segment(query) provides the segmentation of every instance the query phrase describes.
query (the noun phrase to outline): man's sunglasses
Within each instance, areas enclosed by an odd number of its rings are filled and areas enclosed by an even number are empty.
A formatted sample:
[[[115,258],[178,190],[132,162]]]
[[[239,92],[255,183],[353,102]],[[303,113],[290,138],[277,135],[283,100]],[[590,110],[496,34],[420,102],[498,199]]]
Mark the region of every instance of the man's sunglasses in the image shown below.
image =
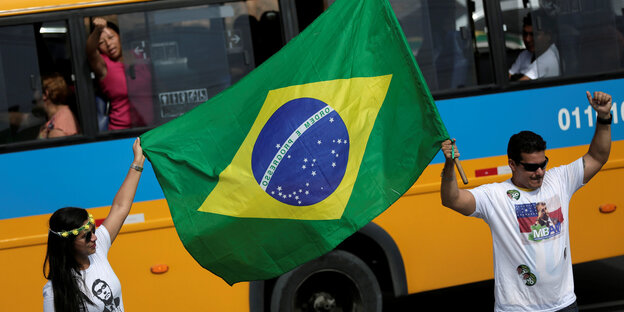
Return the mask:
[[[543,171],[545,169],[547,165],[549,160],[548,157],[544,157],[547,159],[543,162],[541,163],[530,163],[518,162],[519,164],[523,166],[526,171],[532,172],[537,171],[540,167]]]

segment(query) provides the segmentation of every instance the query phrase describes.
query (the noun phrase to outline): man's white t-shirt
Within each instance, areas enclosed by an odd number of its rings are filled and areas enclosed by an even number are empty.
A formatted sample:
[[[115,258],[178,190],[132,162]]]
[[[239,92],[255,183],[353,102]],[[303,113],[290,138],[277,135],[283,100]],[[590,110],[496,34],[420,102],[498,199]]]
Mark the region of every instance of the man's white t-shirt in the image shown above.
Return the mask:
[[[488,184],[469,190],[474,195],[476,202],[476,210],[471,216],[483,219],[490,227],[493,240],[495,286],[495,311],[555,311],[566,307],[575,301],[574,287],[569,239],[569,202],[572,196],[583,184],[583,166],[582,157],[570,164],[550,169],[545,173],[542,186],[532,191],[519,188],[510,181]]]
[[[521,52],[509,70],[509,74],[522,74],[532,79],[547,77],[560,76],[559,54],[558,50],[554,44],[551,44],[547,50],[534,61],[532,61],[533,53],[527,50]]]
[[[78,284],[82,291],[87,295],[94,305],[87,304],[88,312],[124,312],[120,282],[109,263],[107,257],[108,252],[111,246],[110,236],[108,230],[102,225],[96,229],[96,252],[89,256],[90,266],[85,270],[81,270],[81,276],[77,276],[78,280]],[[52,282],[48,281],[44,286],[43,290],[44,302],[44,312],[54,312],[54,297],[53,293]]]

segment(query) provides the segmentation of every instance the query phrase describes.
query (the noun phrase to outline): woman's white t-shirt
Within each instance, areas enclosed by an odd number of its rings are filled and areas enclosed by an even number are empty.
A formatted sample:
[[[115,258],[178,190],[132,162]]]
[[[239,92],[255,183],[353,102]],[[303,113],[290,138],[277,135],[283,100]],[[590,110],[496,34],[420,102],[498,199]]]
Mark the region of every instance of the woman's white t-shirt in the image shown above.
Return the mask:
[[[81,270],[79,277],[76,273],[79,287],[88,297],[92,301],[94,305],[87,304],[87,312],[124,312],[123,302],[120,282],[109,263],[107,257],[108,252],[111,246],[110,236],[108,230],[102,225],[96,229],[97,244],[95,253],[89,256],[90,266],[85,270]],[[43,287],[44,307],[44,312],[54,312],[54,297],[53,293],[52,282],[48,281]]]

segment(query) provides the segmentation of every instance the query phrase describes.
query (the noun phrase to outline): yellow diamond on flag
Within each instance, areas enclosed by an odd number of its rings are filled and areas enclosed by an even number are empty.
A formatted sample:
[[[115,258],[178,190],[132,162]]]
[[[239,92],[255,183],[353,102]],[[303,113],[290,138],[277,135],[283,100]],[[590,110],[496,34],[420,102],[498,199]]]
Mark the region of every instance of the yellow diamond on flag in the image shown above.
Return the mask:
[[[392,75],[331,80],[287,87],[270,91],[251,129],[229,165],[219,175],[219,182],[200,207],[199,211],[235,217],[312,220],[331,220],[341,218],[354,186],[370,134],[389,87]],[[285,133],[283,139],[277,138],[277,144],[267,146],[263,137],[274,139],[273,133]],[[344,123],[345,135],[339,135],[328,127]],[[303,157],[293,151],[296,145],[301,152],[319,156]],[[311,102],[315,105],[309,113],[305,111],[304,102],[308,109]],[[314,151],[326,149],[327,153],[321,154]],[[306,117],[293,119],[293,115]]]

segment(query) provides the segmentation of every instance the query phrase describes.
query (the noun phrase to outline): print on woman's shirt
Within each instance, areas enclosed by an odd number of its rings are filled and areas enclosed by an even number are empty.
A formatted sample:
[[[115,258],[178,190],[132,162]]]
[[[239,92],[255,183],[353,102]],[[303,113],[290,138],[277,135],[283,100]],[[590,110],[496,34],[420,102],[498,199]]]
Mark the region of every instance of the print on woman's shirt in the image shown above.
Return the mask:
[[[109,285],[104,281],[100,279],[96,279],[92,285],[92,290],[96,297],[103,302],[105,306],[103,312],[124,312],[119,308],[120,299],[119,297],[115,298],[111,289]]]
[[[527,233],[526,238],[530,241],[536,242],[547,239],[553,238],[561,233],[562,225],[564,220],[558,198],[554,198],[550,200],[548,206],[546,202],[531,203],[525,204],[516,204],[515,207],[517,219],[519,224],[520,233]],[[553,210],[549,209],[549,207],[559,207]]]

